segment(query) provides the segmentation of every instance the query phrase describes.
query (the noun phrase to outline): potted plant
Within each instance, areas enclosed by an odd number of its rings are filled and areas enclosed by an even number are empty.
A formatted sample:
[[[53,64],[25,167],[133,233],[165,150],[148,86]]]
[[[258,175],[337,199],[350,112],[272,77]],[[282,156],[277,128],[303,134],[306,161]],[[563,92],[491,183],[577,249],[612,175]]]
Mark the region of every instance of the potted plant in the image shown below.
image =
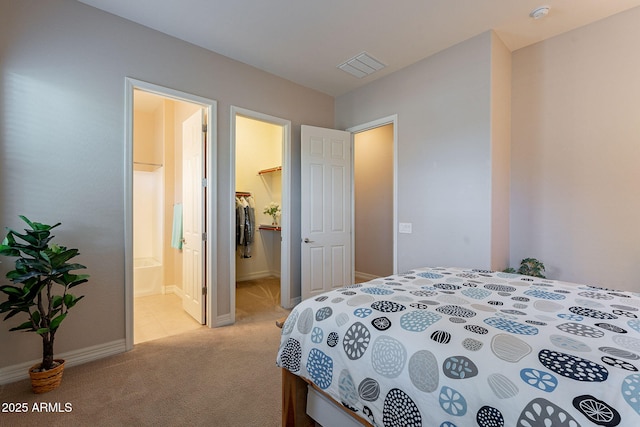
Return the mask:
[[[543,274],[545,268],[544,264],[540,261],[534,258],[526,258],[521,261],[519,269],[517,271],[513,268],[508,268],[502,271],[509,273],[514,273],[536,277],[545,278]]]
[[[35,393],[41,393],[55,389],[61,383],[64,360],[54,360],[54,339],[61,323],[66,317],[69,311],[83,296],[77,297],[69,293],[70,289],[88,281],[89,274],[73,274],[75,270],[86,269],[84,265],[69,262],[80,253],[77,249],[70,249],[52,242],[51,230],[58,227],[61,223],[52,226],[31,221],[24,216],[19,216],[28,226],[24,234],[8,228],[8,233],[0,245],[0,256],[16,257],[14,269],[5,275],[12,283],[0,286],[0,291],[8,296],[7,300],[0,304],[0,313],[7,313],[4,320],[20,315],[26,316],[27,321],[9,330],[14,331],[36,332],[42,338],[42,362],[30,368],[29,374],[32,380],[32,388]]]
[[[277,226],[277,217],[281,215],[281,209],[279,204],[275,202],[270,202],[269,205],[265,206],[263,213],[268,215],[272,217],[272,224],[273,226]]]

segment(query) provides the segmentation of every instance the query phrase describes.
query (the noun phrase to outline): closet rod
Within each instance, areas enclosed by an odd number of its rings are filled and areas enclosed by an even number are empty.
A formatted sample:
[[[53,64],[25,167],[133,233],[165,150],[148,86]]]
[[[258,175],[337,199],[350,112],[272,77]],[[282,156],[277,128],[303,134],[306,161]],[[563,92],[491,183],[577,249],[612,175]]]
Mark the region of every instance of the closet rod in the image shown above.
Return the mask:
[[[251,196],[251,193],[249,192],[236,191],[235,193],[236,197],[247,197]]]

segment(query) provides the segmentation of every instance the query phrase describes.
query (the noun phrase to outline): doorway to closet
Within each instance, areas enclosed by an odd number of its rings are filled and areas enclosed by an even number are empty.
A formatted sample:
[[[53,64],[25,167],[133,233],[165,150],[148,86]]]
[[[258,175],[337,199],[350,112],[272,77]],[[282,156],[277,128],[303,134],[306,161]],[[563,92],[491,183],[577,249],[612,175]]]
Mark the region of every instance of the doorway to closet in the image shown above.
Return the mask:
[[[127,78],[127,110],[126,169],[125,235],[126,345],[128,350],[138,343],[178,334],[209,324],[209,296],[206,291],[210,280],[206,271],[213,271],[215,256],[212,243],[206,238],[215,217],[215,193],[207,181],[207,176],[213,176],[211,157],[212,135],[211,129],[215,124],[213,101]]]
[[[271,316],[274,311],[279,312],[289,298],[289,255],[287,238],[290,224],[288,172],[288,147],[290,123],[285,120],[247,110],[233,107],[232,112],[234,163],[234,242],[232,246],[235,276],[230,291],[234,297],[234,322],[255,321],[257,316]]]

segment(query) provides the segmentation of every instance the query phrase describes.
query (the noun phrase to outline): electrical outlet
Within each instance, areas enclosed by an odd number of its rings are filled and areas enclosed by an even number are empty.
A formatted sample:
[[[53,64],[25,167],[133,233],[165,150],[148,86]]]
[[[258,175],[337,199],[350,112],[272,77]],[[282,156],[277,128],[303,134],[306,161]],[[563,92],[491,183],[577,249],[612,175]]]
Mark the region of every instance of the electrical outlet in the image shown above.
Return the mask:
[[[412,233],[412,223],[399,223],[399,233],[410,234]]]

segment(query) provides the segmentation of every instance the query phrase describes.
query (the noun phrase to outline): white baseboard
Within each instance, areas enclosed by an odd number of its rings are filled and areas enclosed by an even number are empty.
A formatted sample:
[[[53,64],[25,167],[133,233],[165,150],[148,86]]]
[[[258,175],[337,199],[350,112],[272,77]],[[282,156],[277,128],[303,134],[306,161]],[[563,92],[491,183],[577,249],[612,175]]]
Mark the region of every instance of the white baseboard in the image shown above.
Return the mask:
[[[302,301],[302,297],[296,297],[289,300],[289,304],[288,305],[283,307],[283,308],[288,309],[292,309]]]
[[[280,271],[272,271],[264,270],[266,271],[255,272],[246,274],[238,275],[236,277],[236,282],[259,279],[270,277],[275,277],[280,278]]]
[[[176,285],[166,285],[168,286],[164,286],[163,293],[166,294],[174,294],[181,298],[184,296],[184,292],[183,292],[182,288]]]
[[[183,294],[182,287],[175,285],[164,285],[161,290],[160,293],[156,291],[152,291],[136,292],[133,298],[150,296],[162,294],[175,294],[182,298]]]
[[[144,297],[149,296],[156,295],[159,293],[156,291],[151,290],[149,291],[135,292],[134,295],[135,298],[140,297]]]
[[[65,359],[65,367],[70,367],[82,364],[125,352],[126,351],[125,340],[121,339],[107,343],[59,354],[55,354],[55,359]],[[38,359],[11,366],[0,368],[0,385],[14,382],[29,378],[28,369],[32,366],[42,361]]]
[[[212,327],[217,327],[230,325],[233,324],[230,314],[222,315],[216,318],[216,324]]]

